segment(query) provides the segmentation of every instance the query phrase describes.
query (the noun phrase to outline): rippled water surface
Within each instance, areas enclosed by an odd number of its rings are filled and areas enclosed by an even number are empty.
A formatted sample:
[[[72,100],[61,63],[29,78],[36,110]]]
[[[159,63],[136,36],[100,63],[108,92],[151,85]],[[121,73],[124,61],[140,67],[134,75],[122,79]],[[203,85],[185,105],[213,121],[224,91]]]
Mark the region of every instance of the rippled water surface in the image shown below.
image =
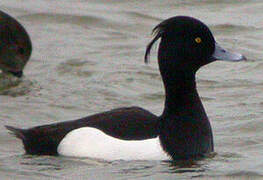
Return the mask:
[[[25,26],[31,37],[34,47],[32,57],[25,70],[25,76],[21,83],[16,80],[7,81],[0,77],[0,177],[4,179],[177,179],[237,178],[263,178],[263,53],[263,2],[259,0],[246,1],[222,0],[206,0],[202,1],[190,0],[161,1],[100,0],[1,0],[0,6],[2,10],[15,17]],[[198,73],[198,88],[213,127],[216,156],[190,165],[179,165],[164,161],[119,161],[107,162],[88,159],[83,159],[45,156],[41,157],[24,155],[21,142],[8,134],[3,125],[7,124],[22,127],[29,127],[37,125],[74,119],[118,107],[136,105],[141,106],[157,114],[162,113],[164,97],[163,88],[156,61],[156,51],[152,55],[150,65],[144,65],[143,60],[145,47],[150,38],[151,29],[162,20],[175,15],[188,15],[196,17],[207,23],[216,37],[218,42],[231,50],[238,51],[246,55],[249,61],[237,63],[216,62],[201,69]]]

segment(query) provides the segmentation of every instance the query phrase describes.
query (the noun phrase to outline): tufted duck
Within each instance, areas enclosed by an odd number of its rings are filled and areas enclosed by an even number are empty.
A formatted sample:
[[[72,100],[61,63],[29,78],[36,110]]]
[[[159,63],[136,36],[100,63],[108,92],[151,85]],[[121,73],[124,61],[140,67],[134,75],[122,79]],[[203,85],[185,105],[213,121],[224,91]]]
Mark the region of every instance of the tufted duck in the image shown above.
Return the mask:
[[[93,115],[76,120],[34,127],[29,129],[20,129],[9,126],[5,127],[16,135],[16,137],[20,138],[23,142],[26,153],[40,155],[58,155],[77,156],[107,159],[111,160],[116,159],[144,159],[148,157],[164,159],[166,154],[174,160],[182,160],[198,158],[214,151],[212,129],[196,88],[195,74],[199,68],[216,60],[237,61],[245,60],[245,57],[237,53],[232,53],[220,47],[216,42],[211,32],[207,26],[195,18],[183,16],[176,16],[163,21],[154,28],[153,32],[155,36],[146,49],[145,62],[148,62],[151,48],[154,43],[161,38],[158,51],[158,63],[165,89],[165,102],[163,112],[161,116],[157,116],[144,109],[137,107],[125,107]]]

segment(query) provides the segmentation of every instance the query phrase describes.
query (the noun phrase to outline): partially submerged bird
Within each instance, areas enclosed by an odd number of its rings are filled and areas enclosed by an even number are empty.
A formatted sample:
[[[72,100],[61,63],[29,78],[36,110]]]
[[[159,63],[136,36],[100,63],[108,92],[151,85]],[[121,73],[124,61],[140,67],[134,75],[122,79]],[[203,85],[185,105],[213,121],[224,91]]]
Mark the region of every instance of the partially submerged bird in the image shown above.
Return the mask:
[[[30,57],[32,50],[32,46],[30,38],[24,27],[15,19],[4,12],[0,10],[0,69],[4,74],[9,73],[17,77],[22,77],[23,74],[23,70]]]
[[[6,128],[15,134],[15,136],[22,140],[26,153],[38,155],[59,155],[98,158],[107,160],[124,159],[168,159],[169,156],[174,160],[183,160],[199,158],[214,151],[213,138],[211,126],[197,91],[196,87],[195,74],[200,67],[217,60],[236,61],[246,60],[243,55],[229,52],[218,45],[208,27],[203,23],[195,18],[184,16],[177,16],[165,20],[159,24],[153,29],[154,37],[152,41],[148,44],[145,55],[145,62],[148,62],[151,48],[154,43],[161,38],[158,51],[158,63],[165,89],[165,100],[163,113],[159,117],[142,108],[138,107],[125,107],[89,116],[76,120],[57,123],[34,127],[27,129],[20,129],[6,125]]]

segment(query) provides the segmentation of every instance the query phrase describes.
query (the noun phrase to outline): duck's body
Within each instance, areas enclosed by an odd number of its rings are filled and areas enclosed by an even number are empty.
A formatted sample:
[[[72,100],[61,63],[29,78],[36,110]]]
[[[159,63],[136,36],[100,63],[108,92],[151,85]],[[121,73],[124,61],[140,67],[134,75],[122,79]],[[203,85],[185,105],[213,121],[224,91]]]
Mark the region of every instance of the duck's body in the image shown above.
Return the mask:
[[[30,38],[24,27],[14,18],[2,11],[0,11],[0,70],[4,73],[10,73],[15,76],[18,77],[22,77],[23,74],[23,70],[30,57],[32,50],[32,46]]]
[[[96,114],[83,118],[76,120],[46,125],[36,127],[28,129],[23,130],[15,128],[10,126],[5,126],[10,130],[19,138],[22,139],[26,152],[30,154],[41,155],[57,155],[59,154],[57,149],[60,143],[68,133],[79,128],[88,127],[100,130],[106,135],[117,139],[129,141],[132,140],[143,140],[152,138],[156,138],[158,135],[158,117],[148,111],[138,107],[130,107],[126,108],[120,108],[105,112]]]
[[[6,127],[23,141],[26,153],[42,155],[55,155],[59,154],[71,156],[82,156],[94,158],[111,159],[150,159],[158,157],[161,159],[170,157],[174,160],[182,160],[199,158],[214,151],[212,129],[209,121],[196,89],[195,74],[200,67],[223,57],[225,60],[236,61],[245,59],[242,55],[228,52],[221,48],[215,41],[208,27],[198,20],[190,17],[178,16],[165,20],[154,28],[155,38],[148,44],[146,51],[145,60],[147,63],[151,48],[155,41],[161,38],[158,54],[158,62],[165,89],[165,103],[164,110],[161,116],[157,117],[148,111],[138,107],[124,108],[117,109],[76,120],[36,127],[25,130],[15,128],[8,126]],[[134,153],[131,156],[129,152]],[[108,155],[113,158],[107,158]]]

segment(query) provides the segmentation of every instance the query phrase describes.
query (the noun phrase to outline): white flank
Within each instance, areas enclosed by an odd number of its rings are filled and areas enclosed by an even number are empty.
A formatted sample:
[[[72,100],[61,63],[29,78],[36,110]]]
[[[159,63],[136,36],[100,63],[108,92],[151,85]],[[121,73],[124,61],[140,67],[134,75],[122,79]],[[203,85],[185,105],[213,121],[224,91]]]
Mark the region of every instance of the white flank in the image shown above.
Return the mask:
[[[95,128],[85,127],[74,130],[67,134],[63,140],[60,143],[58,147],[58,152],[60,155],[78,157],[86,157],[107,160],[111,161],[114,160],[165,160],[170,159],[163,151],[160,145],[158,138],[143,140],[133,141],[122,140],[112,137]]]

